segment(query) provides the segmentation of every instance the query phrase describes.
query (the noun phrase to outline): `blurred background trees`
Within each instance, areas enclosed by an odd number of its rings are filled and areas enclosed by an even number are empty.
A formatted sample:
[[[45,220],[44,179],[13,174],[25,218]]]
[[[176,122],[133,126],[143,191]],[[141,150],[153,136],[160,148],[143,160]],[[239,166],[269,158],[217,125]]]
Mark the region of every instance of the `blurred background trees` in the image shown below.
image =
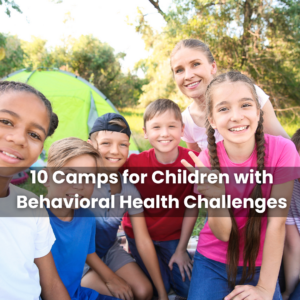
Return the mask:
[[[89,81],[102,91],[118,108],[140,106],[144,106],[158,98],[169,98],[175,101],[183,108],[187,106],[190,100],[184,97],[177,89],[171,72],[169,56],[176,43],[185,38],[197,38],[207,43],[210,47],[217,63],[220,73],[229,70],[239,70],[253,78],[256,83],[270,96],[275,108],[279,109],[288,106],[300,106],[300,0],[173,0],[171,6],[165,12],[161,9],[159,0],[143,0],[151,3],[153,8],[165,21],[165,26],[158,31],[148,22],[147,15],[142,10],[138,9],[135,27],[145,42],[145,48],[150,51],[147,58],[138,62],[133,70],[123,71],[121,67],[125,53],[116,53],[111,46],[90,35],[85,35],[75,39],[70,37],[63,42],[61,46],[53,48],[47,47],[47,41],[33,36],[31,41],[21,41],[18,37],[7,34],[0,34],[0,78],[14,71],[25,67],[30,69],[45,68],[59,68],[75,73]],[[8,0],[0,0],[0,4],[6,8],[5,13],[9,15],[12,10],[22,11],[14,1]],[[50,0],[57,3],[62,1]]]
[[[220,73],[229,70],[238,70],[250,76],[270,96],[276,108],[286,105],[300,105],[300,89],[299,85],[300,71],[300,0],[294,0],[196,0],[173,0],[173,4],[168,11],[161,11],[158,0],[149,0],[166,21],[166,25],[161,32],[154,32],[141,10],[136,24],[136,30],[141,33],[147,47],[152,53],[148,58],[138,63],[137,68],[142,68],[149,83],[143,88],[145,92],[141,97],[142,103],[146,104],[159,97],[167,97],[177,101],[184,108],[187,104],[175,87],[170,69],[169,56],[175,44],[182,39],[189,38],[198,38],[209,45],[217,63]]]

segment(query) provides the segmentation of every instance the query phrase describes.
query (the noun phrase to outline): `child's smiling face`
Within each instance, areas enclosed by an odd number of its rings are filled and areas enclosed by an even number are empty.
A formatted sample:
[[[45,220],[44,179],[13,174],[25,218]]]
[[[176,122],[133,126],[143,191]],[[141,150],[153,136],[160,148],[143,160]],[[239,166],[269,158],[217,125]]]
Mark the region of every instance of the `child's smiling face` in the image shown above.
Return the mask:
[[[43,148],[43,144],[47,136],[50,121],[49,114],[45,105],[36,95],[28,92],[13,92],[9,91],[0,95],[0,176],[8,177],[31,166],[37,159]]]
[[[98,131],[94,141],[92,143],[94,147],[99,151],[101,158],[100,157],[101,165],[100,163],[101,171],[105,171],[109,173],[112,172],[118,172],[119,168],[123,166],[127,159],[129,152],[129,148],[130,144],[129,141],[129,137],[125,134],[120,132],[108,131]]]
[[[62,176],[58,175],[57,180],[65,179],[64,183],[58,184],[53,181],[53,175],[55,172],[54,170],[48,171],[49,181],[44,185],[47,187],[48,191],[47,197],[51,199],[56,198],[66,198],[69,200],[77,194],[78,201],[82,198],[89,198],[92,196],[94,185],[91,179],[87,184],[84,179],[80,184],[77,176],[79,173],[96,174],[97,166],[96,161],[94,157],[88,154],[84,154],[73,158],[67,161],[61,170],[66,176]],[[75,184],[68,183],[66,179],[68,174],[75,174],[77,180]],[[75,202],[73,202],[71,209],[75,209]]]
[[[168,110],[161,114],[156,115],[151,119],[146,122],[146,128],[144,128],[144,137],[149,140],[150,144],[152,145],[155,150],[161,153],[172,153],[172,151],[177,150],[179,144],[183,135],[184,130],[184,126],[183,126],[181,121],[175,118],[175,114],[172,110]]]
[[[225,141],[235,144],[241,144],[249,141],[253,142],[260,117],[260,110],[258,109],[256,101],[248,85],[242,82],[225,82],[214,87],[212,97],[213,101],[212,106],[212,117],[208,117],[212,127],[218,131],[223,137]]]

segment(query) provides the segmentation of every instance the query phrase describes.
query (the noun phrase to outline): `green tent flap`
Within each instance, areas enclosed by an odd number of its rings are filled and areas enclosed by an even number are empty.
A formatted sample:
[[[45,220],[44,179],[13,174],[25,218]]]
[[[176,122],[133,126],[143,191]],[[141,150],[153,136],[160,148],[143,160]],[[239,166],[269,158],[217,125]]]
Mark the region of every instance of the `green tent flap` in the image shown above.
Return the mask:
[[[91,84],[82,78],[69,72],[50,69],[52,70],[38,70],[34,71],[22,70],[13,73],[1,79],[4,80],[17,81],[26,83],[34,87],[46,96],[51,102],[54,112],[58,115],[59,121],[59,125],[52,137],[48,137],[45,142],[44,148],[46,152],[46,159],[49,148],[54,141],[69,137],[77,137],[87,141],[89,131],[94,122],[97,117],[110,112],[118,112],[111,102],[97,89]],[[137,145],[131,137],[130,144],[130,153],[139,153]]]

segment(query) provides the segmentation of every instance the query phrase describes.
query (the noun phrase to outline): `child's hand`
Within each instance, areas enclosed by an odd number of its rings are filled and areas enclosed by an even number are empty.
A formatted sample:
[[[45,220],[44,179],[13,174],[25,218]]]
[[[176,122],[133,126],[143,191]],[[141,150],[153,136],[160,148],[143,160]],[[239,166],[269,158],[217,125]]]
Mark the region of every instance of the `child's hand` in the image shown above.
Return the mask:
[[[116,275],[110,281],[106,283],[106,285],[112,295],[113,296],[120,299],[125,300],[133,300],[133,294],[131,288],[127,283],[127,282],[123,280],[123,279]]]
[[[229,295],[224,298],[224,300],[230,300],[232,299],[237,300],[241,300],[245,299],[250,300],[272,300],[273,298],[273,293],[271,293],[262,287],[257,285],[258,286],[242,285],[236,285],[234,289]]]
[[[218,184],[220,183],[213,184],[207,183],[203,183],[205,184],[198,184],[197,187],[197,191],[206,198],[208,199],[215,198],[221,198],[223,194],[224,196],[225,194],[225,187],[224,183]],[[185,160],[182,160],[181,163],[191,172],[195,173],[197,168],[199,171],[199,173],[207,174],[208,175],[214,173],[218,175],[220,173],[216,170],[210,170],[209,168],[205,167],[201,161],[194,153],[190,151],[189,154],[193,161],[194,161],[196,168],[195,168]]]
[[[171,271],[173,268],[173,263],[176,263],[178,266],[179,267],[183,283],[185,280],[185,271],[187,274],[189,279],[191,280],[191,274],[193,266],[190,258],[185,250],[183,251],[177,249],[171,258],[168,265]]]

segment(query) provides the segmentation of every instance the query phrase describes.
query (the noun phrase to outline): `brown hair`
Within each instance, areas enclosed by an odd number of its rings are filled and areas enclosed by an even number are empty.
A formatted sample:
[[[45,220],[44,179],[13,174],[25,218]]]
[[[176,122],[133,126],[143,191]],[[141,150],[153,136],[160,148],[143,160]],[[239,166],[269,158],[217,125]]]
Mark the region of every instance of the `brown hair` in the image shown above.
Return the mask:
[[[99,152],[90,144],[78,138],[72,137],[67,138],[63,139],[57,141],[52,144],[48,152],[48,162],[47,166],[52,167],[56,169],[62,168],[68,161],[76,157],[87,154],[93,157],[97,163],[97,159],[101,157],[100,156]]]
[[[295,145],[298,152],[299,152],[300,148],[300,129],[298,129],[294,134],[291,139],[292,141]]]
[[[167,99],[158,99],[148,105],[144,113],[143,118],[144,122],[144,126],[146,129],[146,122],[154,118],[157,114],[159,115],[164,113],[168,110],[174,112],[175,118],[177,120],[181,121],[182,125],[183,124],[181,112],[179,107],[174,101]]]
[[[257,156],[257,171],[261,173],[264,168],[265,146],[263,127],[263,112],[260,108],[260,106],[254,85],[251,79],[239,72],[230,71],[215,78],[209,85],[206,92],[206,100],[207,118],[206,124],[208,140],[208,146],[210,161],[212,169],[217,170],[221,172],[217,151],[216,143],[214,135],[215,131],[209,123],[208,118],[212,118],[212,100],[213,92],[217,85],[226,82],[243,82],[249,87],[254,97],[258,109],[260,109],[260,119],[256,131],[255,136]],[[260,245],[261,223],[261,214],[257,213],[254,208],[250,208],[247,223],[245,229],[245,245],[243,253],[243,272],[240,284],[244,284],[248,280],[252,280],[255,274],[255,263],[259,250]],[[229,284],[231,287],[235,285],[239,255],[239,233],[232,209],[229,208],[232,224],[227,253],[227,262],[228,266],[227,271]],[[262,198],[262,194],[261,185],[256,184],[250,196],[254,201],[258,198]]]
[[[208,46],[203,42],[197,39],[184,39],[177,43],[173,49],[170,56],[172,62],[172,57],[174,56],[176,52],[183,48],[196,49],[202,52],[206,57],[209,63],[212,64],[215,60]],[[171,65],[171,70],[172,68],[172,63]]]

